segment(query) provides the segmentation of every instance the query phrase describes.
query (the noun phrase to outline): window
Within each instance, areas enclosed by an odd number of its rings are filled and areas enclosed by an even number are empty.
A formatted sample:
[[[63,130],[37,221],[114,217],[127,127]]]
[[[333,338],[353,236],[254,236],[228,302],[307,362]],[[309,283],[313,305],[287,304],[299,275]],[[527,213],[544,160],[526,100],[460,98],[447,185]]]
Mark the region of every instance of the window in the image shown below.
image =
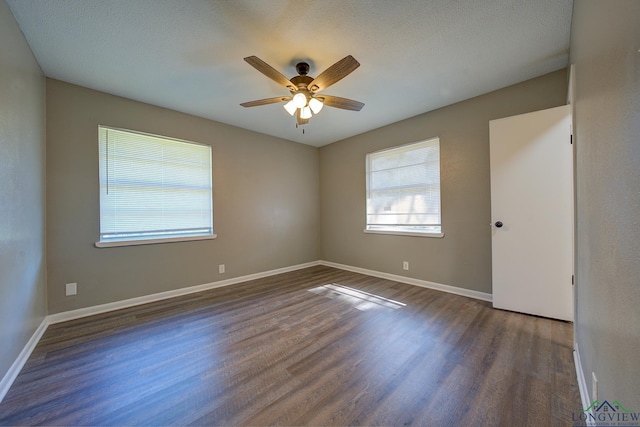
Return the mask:
[[[434,237],[442,237],[441,218],[439,137],[427,140],[367,154],[366,158],[367,224],[365,232],[388,234],[404,234]]]
[[[180,140],[125,130],[99,126],[100,233],[100,241],[95,245],[101,247],[157,243],[172,241],[209,239],[216,237],[213,231],[212,196],[211,147]]]

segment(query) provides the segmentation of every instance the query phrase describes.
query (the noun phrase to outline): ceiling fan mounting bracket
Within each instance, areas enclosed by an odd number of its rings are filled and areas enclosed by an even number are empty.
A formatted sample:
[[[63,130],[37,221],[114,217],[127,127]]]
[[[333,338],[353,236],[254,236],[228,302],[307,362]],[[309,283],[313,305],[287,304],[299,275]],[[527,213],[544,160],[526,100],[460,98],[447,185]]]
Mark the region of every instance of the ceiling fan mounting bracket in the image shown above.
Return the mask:
[[[307,75],[310,69],[310,67],[308,63],[304,62],[300,62],[296,64],[296,70],[298,74],[302,76]]]

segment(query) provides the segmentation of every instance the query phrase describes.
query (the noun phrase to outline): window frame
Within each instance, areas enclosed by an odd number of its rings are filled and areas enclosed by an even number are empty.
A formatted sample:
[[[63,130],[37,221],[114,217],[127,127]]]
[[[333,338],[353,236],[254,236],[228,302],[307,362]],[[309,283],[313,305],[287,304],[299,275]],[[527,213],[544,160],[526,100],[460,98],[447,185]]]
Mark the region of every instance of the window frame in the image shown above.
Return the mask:
[[[170,137],[138,131],[104,125],[98,125],[98,143],[99,207],[99,239],[93,244],[98,248],[104,248],[126,246],[131,246],[178,242],[209,240],[217,238],[214,227],[213,172],[213,155],[211,145],[199,143],[182,139]],[[121,132],[125,132],[129,134],[155,138],[173,142],[202,146],[208,148],[209,154],[209,167],[210,193],[211,206],[210,210],[211,216],[211,233],[204,234],[184,235],[173,237],[169,237],[169,232],[167,235],[148,238],[132,238],[112,239],[102,240],[102,213],[102,174],[103,168],[101,160],[101,152],[102,148],[101,133],[103,129]]]
[[[442,221],[442,202],[441,198],[442,192],[442,185],[440,137],[435,136],[428,138],[367,153],[365,157],[365,176],[366,180],[365,207],[365,224],[364,233],[373,234],[407,236],[435,238],[444,238],[444,233]],[[440,231],[436,232],[427,230],[405,230],[391,226],[387,228],[371,228],[368,218],[369,214],[370,186],[371,173],[370,168],[370,155],[379,154],[385,152],[390,152],[411,146],[429,142],[437,139],[438,145],[438,162],[440,187],[439,191],[440,199]]]

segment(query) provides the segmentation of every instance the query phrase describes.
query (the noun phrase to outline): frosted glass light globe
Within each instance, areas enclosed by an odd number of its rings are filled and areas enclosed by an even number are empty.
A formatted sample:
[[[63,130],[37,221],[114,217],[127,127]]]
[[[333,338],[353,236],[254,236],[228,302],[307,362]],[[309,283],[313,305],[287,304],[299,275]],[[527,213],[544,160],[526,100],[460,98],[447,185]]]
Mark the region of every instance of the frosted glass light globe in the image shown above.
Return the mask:
[[[292,100],[294,104],[297,108],[302,108],[306,106],[307,104],[307,99],[304,93],[297,93],[293,98]]]

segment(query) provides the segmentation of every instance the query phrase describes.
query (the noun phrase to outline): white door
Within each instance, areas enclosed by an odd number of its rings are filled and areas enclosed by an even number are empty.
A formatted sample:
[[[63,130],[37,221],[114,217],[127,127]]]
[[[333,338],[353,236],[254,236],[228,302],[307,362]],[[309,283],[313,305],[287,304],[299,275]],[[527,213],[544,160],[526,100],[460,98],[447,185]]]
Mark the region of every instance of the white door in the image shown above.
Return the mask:
[[[564,320],[573,320],[573,146],[570,141],[571,121],[570,105],[546,110],[490,121],[490,156],[491,178],[493,307]]]

